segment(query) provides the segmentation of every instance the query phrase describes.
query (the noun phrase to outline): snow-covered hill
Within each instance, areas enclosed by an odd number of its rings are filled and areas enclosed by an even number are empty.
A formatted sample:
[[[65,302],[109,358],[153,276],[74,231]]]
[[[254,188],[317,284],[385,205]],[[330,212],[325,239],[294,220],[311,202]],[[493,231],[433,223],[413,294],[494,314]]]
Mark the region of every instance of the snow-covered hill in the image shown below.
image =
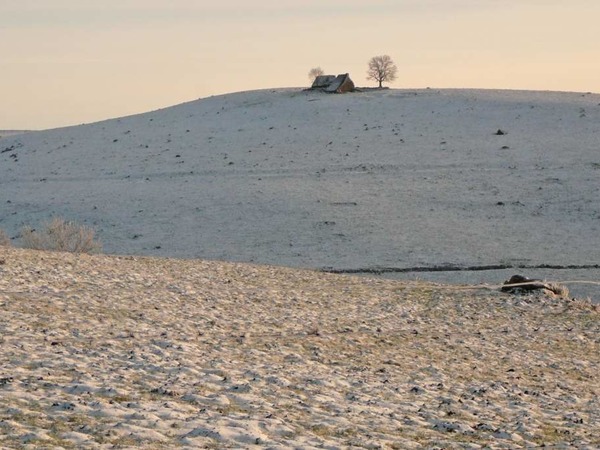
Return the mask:
[[[600,265],[600,94],[470,90],[389,90],[337,95],[329,95],[295,89],[279,89],[238,93],[203,99],[153,112],[86,125],[0,138],[0,226],[14,238],[23,224],[35,225],[56,215],[95,226],[104,245],[104,252],[260,262],[296,267],[351,269],[453,265]]]

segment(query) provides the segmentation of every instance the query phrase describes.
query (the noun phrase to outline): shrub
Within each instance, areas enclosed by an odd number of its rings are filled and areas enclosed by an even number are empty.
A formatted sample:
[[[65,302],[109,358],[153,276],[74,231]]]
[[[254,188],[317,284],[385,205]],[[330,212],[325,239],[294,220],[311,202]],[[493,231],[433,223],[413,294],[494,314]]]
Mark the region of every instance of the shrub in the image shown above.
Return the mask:
[[[101,243],[95,239],[95,232],[92,228],[59,218],[54,218],[49,222],[45,223],[41,231],[37,231],[29,227],[24,227],[21,233],[24,247],[32,249],[54,251],[60,251],[78,253],[96,253],[101,251]]]
[[[10,239],[6,232],[4,230],[0,229],[0,247],[4,246],[7,247],[11,245]]]

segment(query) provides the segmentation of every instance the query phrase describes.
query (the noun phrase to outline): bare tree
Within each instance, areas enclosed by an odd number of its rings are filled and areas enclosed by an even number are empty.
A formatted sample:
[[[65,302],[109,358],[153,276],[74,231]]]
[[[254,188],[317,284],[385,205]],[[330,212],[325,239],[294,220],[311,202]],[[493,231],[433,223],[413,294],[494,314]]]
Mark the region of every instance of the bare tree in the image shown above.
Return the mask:
[[[311,83],[319,76],[323,75],[324,73],[323,69],[320,67],[315,67],[310,70],[308,74],[308,77],[311,81]]]
[[[367,79],[374,80],[379,83],[379,88],[381,88],[383,82],[393,82],[397,77],[397,67],[388,55],[384,55],[380,56],[376,56],[371,58],[368,63]]]

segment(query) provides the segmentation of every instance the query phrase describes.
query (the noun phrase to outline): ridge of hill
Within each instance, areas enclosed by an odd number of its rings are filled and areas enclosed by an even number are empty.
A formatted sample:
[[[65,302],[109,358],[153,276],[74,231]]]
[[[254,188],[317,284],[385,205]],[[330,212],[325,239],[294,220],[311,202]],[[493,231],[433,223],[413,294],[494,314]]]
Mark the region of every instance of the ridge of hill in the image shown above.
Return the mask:
[[[26,133],[30,130],[0,130],[0,138],[11,136],[19,135],[25,133]]]

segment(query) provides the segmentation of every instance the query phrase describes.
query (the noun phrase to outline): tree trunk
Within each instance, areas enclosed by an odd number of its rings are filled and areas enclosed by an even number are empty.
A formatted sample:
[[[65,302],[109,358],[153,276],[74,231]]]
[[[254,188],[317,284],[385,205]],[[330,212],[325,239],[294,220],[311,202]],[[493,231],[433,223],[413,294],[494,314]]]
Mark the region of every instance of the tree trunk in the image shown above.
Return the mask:
[[[378,80],[379,82],[379,88],[382,88],[382,80]]]

